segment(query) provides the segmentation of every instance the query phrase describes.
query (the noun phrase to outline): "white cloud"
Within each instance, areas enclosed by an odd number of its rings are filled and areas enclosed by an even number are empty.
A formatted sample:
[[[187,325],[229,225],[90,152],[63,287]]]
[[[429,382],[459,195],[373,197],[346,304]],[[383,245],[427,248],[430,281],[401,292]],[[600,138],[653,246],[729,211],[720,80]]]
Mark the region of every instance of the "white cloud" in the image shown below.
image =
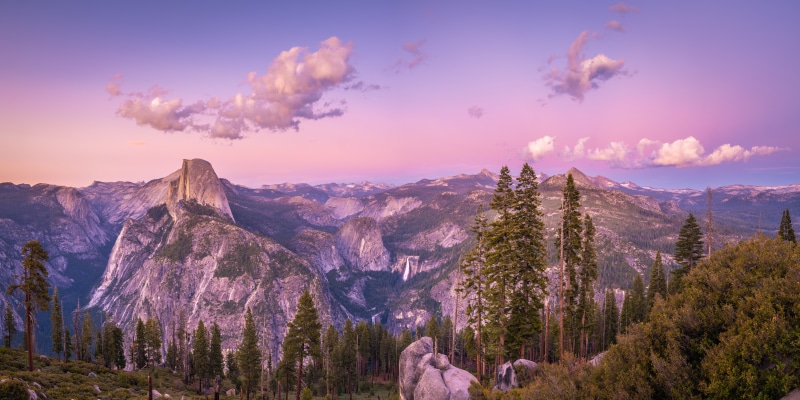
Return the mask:
[[[481,118],[484,112],[484,108],[474,105],[470,107],[469,107],[467,111],[468,115],[477,119]]]
[[[426,40],[422,39],[416,42],[407,42],[402,45],[402,49],[410,55],[411,59],[401,59],[397,60],[393,68],[394,68],[395,72],[399,72],[404,69],[413,69],[425,61],[429,56],[420,49],[425,44]]]
[[[550,136],[545,136],[529,143],[525,149],[523,149],[523,153],[526,158],[530,158],[531,160],[536,161],[540,159],[546,155],[553,152],[555,148],[554,144],[555,138]]]
[[[231,139],[241,139],[243,132],[262,129],[277,131],[291,128],[297,130],[301,119],[313,120],[343,115],[344,108],[318,104],[324,93],[351,80],[355,73],[349,59],[353,47],[352,43],[344,43],[335,36],[322,42],[317,52],[309,52],[307,48],[295,47],[280,53],[273,61],[263,76],[251,71],[246,78],[253,92],[247,95],[239,94],[223,102],[217,96],[188,106],[182,106],[183,101],[179,98],[169,100],[164,98],[165,90],[156,87],[145,93],[135,93],[125,94],[120,91],[120,78],[115,77],[105,88],[113,96],[125,95],[129,98],[120,105],[118,115],[133,119],[140,125],[147,125],[164,132],[190,130],[203,132],[214,138]],[[210,119],[212,123],[201,124],[197,120]],[[352,87],[359,90],[364,90],[363,84]]]
[[[583,53],[584,47],[593,36],[589,31],[583,31],[571,45],[567,53],[567,67],[562,70],[554,66],[545,77],[546,85],[552,89],[551,97],[556,95],[565,94],[582,103],[586,92],[599,87],[599,82],[608,80],[619,75],[625,75],[624,60],[614,60],[603,54],[599,54],[588,60]]]
[[[577,159],[583,158],[585,155],[585,144],[589,139],[589,137],[585,137],[579,139],[573,149],[566,145],[560,155],[565,161],[573,161]]]
[[[754,156],[763,156],[788,149],[768,146],[757,146],[747,149],[739,145],[723,144],[707,155],[704,148],[696,137],[690,136],[669,143],[665,143],[645,138],[640,140],[634,149],[628,146],[625,142],[619,141],[609,143],[605,148],[586,149],[586,158],[591,160],[608,162],[610,166],[617,168],[682,167],[701,167],[717,165],[726,162],[737,162],[746,161]],[[572,161],[577,153],[578,145],[576,145],[576,150],[570,152],[566,149],[562,156],[566,161]],[[583,146],[582,139],[577,143]]]

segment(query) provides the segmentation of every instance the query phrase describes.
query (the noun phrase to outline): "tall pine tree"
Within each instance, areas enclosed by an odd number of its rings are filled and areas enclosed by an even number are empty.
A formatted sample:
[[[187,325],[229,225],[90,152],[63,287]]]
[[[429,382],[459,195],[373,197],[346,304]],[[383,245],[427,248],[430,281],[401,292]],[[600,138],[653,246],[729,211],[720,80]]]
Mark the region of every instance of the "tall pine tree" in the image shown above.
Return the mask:
[[[674,293],[680,290],[680,281],[697,263],[703,256],[703,250],[702,232],[694,216],[690,213],[680,230],[675,246],[675,261],[682,266],[671,273],[671,286],[670,291]]]
[[[24,293],[25,317],[25,334],[29,371],[33,371],[34,334],[33,336],[34,316],[35,311],[48,311],[50,298],[48,291],[49,285],[46,279],[49,275],[44,263],[49,260],[49,255],[41,245],[39,241],[33,240],[24,244],[21,250],[22,256],[23,275],[19,277],[20,282],[8,286],[7,294],[12,295],[18,290]]]
[[[657,295],[666,301],[667,295],[667,285],[660,251],[657,251],[656,257],[653,265],[651,271],[649,286],[647,292],[647,313],[649,313],[653,306]]]
[[[299,400],[302,387],[304,361],[308,356],[317,359],[321,357],[320,341],[321,333],[321,325],[316,307],[308,290],[306,290],[300,297],[298,301],[297,312],[293,320],[289,323],[286,341],[287,346],[284,349],[284,356],[293,362],[297,362],[298,368],[296,398]],[[361,339],[369,341],[368,337]]]
[[[213,378],[217,376],[223,376],[223,365],[224,363],[221,340],[221,331],[219,326],[215,321],[211,328],[211,338],[209,346],[209,360],[210,376]]]
[[[210,372],[209,353],[209,345],[207,331],[202,320],[199,320],[196,328],[194,332],[194,337],[193,348],[192,350],[195,370],[199,378],[199,392],[202,393],[202,389],[204,385],[208,385],[211,376]]]
[[[58,292],[58,287],[54,287],[52,298],[53,303],[51,315],[51,328],[52,350],[60,361],[64,350],[63,325],[63,317],[61,308],[60,299]]]
[[[580,333],[579,337],[580,349],[580,357],[586,357],[588,352],[588,339],[593,320],[594,292],[594,284],[598,276],[598,264],[595,243],[595,237],[596,231],[592,220],[588,213],[584,217],[584,221],[582,251],[580,260],[579,287],[578,296],[577,313],[580,319]]]
[[[576,269],[581,263],[580,259],[583,242],[581,236],[582,226],[580,208],[580,195],[571,172],[567,177],[562,193],[562,202],[561,206],[562,218],[556,241],[556,247],[560,250],[561,266],[559,278],[559,336],[559,350],[561,358],[566,347],[565,338],[571,335],[571,330],[577,323],[576,319],[577,298],[579,291],[579,282]]]
[[[475,236],[475,246],[461,258],[460,266],[463,276],[459,290],[463,298],[467,300],[467,305],[465,311],[467,318],[467,324],[474,326],[477,333],[476,352],[479,356],[476,359],[476,372],[478,380],[481,380],[482,371],[481,360],[482,348],[481,337],[485,315],[484,295],[488,285],[483,269],[486,262],[487,243],[486,234],[488,226],[482,203],[478,208],[471,231]]]
[[[242,382],[244,392],[248,400],[250,399],[250,395],[256,391],[260,379],[261,369],[261,352],[258,346],[258,337],[255,325],[250,308],[248,307],[244,318],[245,320],[242,336],[242,341],[237,352],[237,360]]]

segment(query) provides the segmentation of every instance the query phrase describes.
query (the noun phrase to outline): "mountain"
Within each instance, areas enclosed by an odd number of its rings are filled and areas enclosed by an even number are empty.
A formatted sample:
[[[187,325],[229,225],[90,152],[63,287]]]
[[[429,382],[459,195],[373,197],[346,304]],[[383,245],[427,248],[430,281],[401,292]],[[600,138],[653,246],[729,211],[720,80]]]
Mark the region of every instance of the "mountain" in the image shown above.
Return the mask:
[[[296,300],[305,288],[311,290],[324,324],[332,323],[340,327],[345,318],[378,320],[394,330],[421,325],[432,315],[451,315],[455,308],[458,258],[474,244],[469,229],[479,205],[490,203],[499,176],[489,171],[424,180],[399,186],[372,183],[308,185],[287,183],[250,188],[219,178],[210,164],[203,160],[184,160],[179,170],[148,182],[96,182],[85,188],[0,183],[0,284],[7,285],[21,272],[19,250],[27,240],[39,239],[50,254],[51,283],[59,286],[69,312],[77,302],[107,312],[125,328],[133,327],[136,318],[158,317],[168,334],[182,311],[192,327],[200,320],[220,323],[226,347],[232,347],[240,334],[244,309],[250,307],[262,334],[276,350],[296,309]],[[539,175],[551,273],[555,273],[557,254],[553,241],[560,216],[561,189],[571,173],[581,194],[582,211],[591,215],[596,226],[600,269],[598,294],[606,287],[625,288],[637,272],[647,277],[656,251],[662,251],[669,266],[677,234],[688,213],[693,211],[703,225],[706,208],[706,191],[655,189],[588,175],[574,168],[565,174]],[[800,185],[780,187],[731,186],[711,189],[715,228],[715,247],[750,236],[761,229],[774,236],[783,209],[800,216]],[[43,330],[47,329],[47,318],[39,318]],[[4,292],[0,301],[9,301]]]

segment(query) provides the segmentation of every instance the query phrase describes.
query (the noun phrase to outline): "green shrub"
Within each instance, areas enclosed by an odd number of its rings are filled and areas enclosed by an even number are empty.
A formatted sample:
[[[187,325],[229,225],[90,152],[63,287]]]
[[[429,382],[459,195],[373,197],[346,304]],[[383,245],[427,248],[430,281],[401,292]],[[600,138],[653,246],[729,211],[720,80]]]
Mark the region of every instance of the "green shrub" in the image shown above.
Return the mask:
[[[313,394],[310,388],[306,387],[301,392],[301,397],[300,395],[301,400],[313,400]]]
[[[18,380],[8,380],[0,385],[0,399],[11,400],[27,400],[29,397],[29,393],[26,385],[22,382]]]

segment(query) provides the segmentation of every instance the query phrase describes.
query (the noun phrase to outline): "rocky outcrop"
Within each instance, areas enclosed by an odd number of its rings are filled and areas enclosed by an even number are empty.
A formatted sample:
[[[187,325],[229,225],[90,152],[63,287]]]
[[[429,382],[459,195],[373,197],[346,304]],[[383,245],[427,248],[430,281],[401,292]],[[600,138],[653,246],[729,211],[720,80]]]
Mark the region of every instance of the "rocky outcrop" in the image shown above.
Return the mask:
[[[433,354],[433,343],[431,337],[424,337],[410,344],[401,354],[399,364],[400,368],[399,375],[399,384],[400,398],[406,400],[469,400],[468,388],[472,381],[477,382],[476,378],[468,372],[451,365],[444,354]]]
[[[360,199],[352,197],[331,197],[325,202],[325,206],[336,219],[345,219],[359,213],[364,210],[364,206]]]
[[[335,244],[341,256],[351,268],[362,271],[387,271],[389,268],[390,254],[384,246],[380,229],[377,223],[373,218],[359,217],[347,221],[334,236]]]
[[[531,377],[535,369],[537,364],[532,361],[524,359],[519,359],[513,362],[509,361],[502,365],[497,367],[497,371],[495,379],[496,384],[494,389],[506,392],[511,389],[519,387],[519,380],[516,372],[524,370],[527,377]]]
[[[193,201],[200,205],[210,207],[221,215],[228,218],[232,221],[234,220],[222,185],[211,164],[204,160],[198,159],[184,160],[177,179],[170,183],[166,199],[166,203],[174,219],[179,212],[178,203],[183,202],[189,202]]]

